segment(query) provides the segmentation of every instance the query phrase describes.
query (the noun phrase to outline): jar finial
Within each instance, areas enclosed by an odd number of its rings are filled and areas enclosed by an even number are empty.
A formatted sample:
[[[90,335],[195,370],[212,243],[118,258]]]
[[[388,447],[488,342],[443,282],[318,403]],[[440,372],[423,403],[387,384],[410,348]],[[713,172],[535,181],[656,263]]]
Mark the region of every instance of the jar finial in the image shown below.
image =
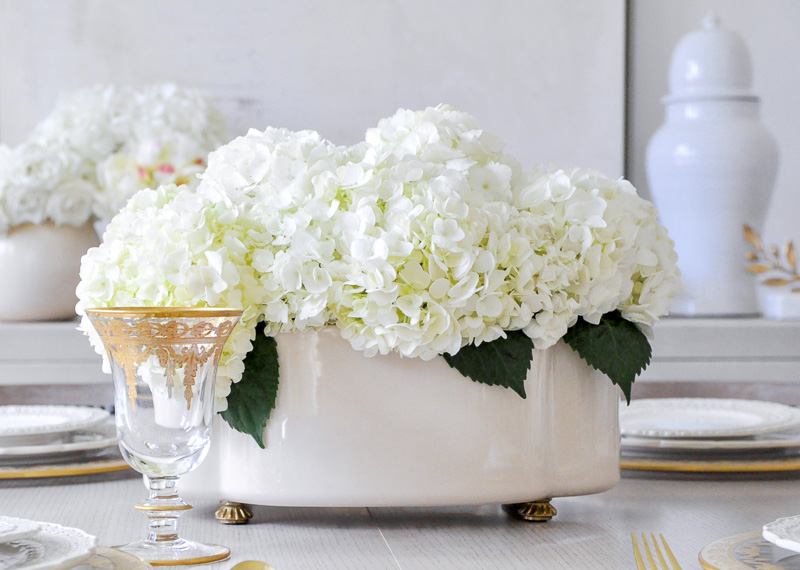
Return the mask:
[[[706,30],[711,30],[719,28],[721,24],[721,20],[713,10],[708,12],[708,13],[703,20],[703,28]]]

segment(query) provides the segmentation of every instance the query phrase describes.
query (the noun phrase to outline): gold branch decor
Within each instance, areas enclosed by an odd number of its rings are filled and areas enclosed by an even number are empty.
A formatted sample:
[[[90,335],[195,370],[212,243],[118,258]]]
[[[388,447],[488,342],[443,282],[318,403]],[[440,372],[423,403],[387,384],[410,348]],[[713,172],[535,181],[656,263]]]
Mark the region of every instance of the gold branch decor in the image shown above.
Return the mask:
[[[759,235],[746,223],[743,228],[745,238],[754,251],[748,252],[747,258],[749,263],[746,269],[749,273],[756,275],[770,275],[761,281],[761,285],[772,287],[783,287],[795,284],[790,290],[794,293],[800,293],[800,276],[798,269],[796,248],[793,241],[789,241],[783,251],[775,245],[765,248]]]

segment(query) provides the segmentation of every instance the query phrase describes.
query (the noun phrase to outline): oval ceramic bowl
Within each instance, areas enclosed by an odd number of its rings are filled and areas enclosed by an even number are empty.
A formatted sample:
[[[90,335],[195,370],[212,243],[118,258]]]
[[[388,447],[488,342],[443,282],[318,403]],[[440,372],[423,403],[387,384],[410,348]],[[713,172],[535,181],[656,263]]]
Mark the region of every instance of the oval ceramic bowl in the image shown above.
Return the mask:
[[[294,506],[419,506],[525,502],[554,497],[595,493],[611,488],[619,479],[618,389],[593,370],[562,342],[545,351],[537,351],[526,384],[526,399],[503,387],[480,385],[462,376],[439,357],[429,361],[391,355],[368,358],[353,350],[334,327],[318,332],[278,335],[281,375],[277,406],[267,424],[264,450],[248,436],[234,431],[218,417],[209,455],[196,471],[181,478],[182,492],[189,498],[225,499],[256,504]]]

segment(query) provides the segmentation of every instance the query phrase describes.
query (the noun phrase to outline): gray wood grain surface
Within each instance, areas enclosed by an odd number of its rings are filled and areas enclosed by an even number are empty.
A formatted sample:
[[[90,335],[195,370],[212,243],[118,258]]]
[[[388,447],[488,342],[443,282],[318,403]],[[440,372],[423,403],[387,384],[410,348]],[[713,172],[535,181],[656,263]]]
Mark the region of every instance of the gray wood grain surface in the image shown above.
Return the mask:
[[[555,499],[559,514],[551,523],[534,524],[512,521],[496,505],[450,508],[378,508],[362,509],[254,507],[255,517],[247,526],[223,526],[214,520],[215,503],[201,502],[184,516],[182,531],[186,537],[225,544],[234,552],[229,560],[208,567],[228,570],[234,563],[248,559],[267,560],[279,570],[332,569],[540,569],[634,569],[630,532],[663,532],[684,568],[698,568],[697,553],[708,543],[732,535],[756,531],[766,522],[800,513],[800,483],[797,479],[736,481],[732,480],[671,481],[624,478],[617,487],[600,495]],[[0,514],[29,518],[78,527],[97,535],[102,545],[114,545],[140,538],[145,529],[144,517],[131,506],[142,498],[145,490],[139,477],[132,475],[114,480],[90,477],[59,481],[0,481]]]

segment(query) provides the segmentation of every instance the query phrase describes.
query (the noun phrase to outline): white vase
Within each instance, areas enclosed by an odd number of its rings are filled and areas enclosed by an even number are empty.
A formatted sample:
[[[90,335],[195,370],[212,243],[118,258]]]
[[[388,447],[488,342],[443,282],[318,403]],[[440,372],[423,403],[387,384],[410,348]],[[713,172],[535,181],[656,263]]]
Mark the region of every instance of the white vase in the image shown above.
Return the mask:
[[[595,493],[610,489],[619,479],[618,389],[604,376],[594,371],[563,343],[544,351],[537,351],[526,384],[527,400],[502,387],[477,384],[448,366],[442,357],[427,361],[391,355],[368,358],[353,350],[334,327],[318,332],[278,335],[280,378],[277,405],[268,422],[263,450],[248,436],[233,430],[217,416],[209,455],[196,471],[181,478],[182,493],[189,497],[281,506],[419,506],[525,502],[555,497]]]
[[[702,30],[691,33],[682,39],[673,54],[670,77],[670,96],[665,98],[666,120],[650,141],[647,151],[647,170],[650,187],[661,218],[674,240],[685,292],[674,301],[671,308],[674,313],[686,315],[752,315],[759,312],[755,281],[745,271],[746,245],[743,238],[743,225],[748,224],[760,231],[774,184],[778,163],[778,150],[773,137],[759,121],[759,99],[751,93],[752,74],[747,47],[738,35],[719,26],[718,19],[708,17]]]
[[[81,258],[88,249],[99,244],[99,240],[91,225],[78,227],[62,226],[46,223],[38,225],[27,224],[13,228],[0,241],[0,321],[60,320],[74,318],[77,299],[75,291],[78,284]]]

